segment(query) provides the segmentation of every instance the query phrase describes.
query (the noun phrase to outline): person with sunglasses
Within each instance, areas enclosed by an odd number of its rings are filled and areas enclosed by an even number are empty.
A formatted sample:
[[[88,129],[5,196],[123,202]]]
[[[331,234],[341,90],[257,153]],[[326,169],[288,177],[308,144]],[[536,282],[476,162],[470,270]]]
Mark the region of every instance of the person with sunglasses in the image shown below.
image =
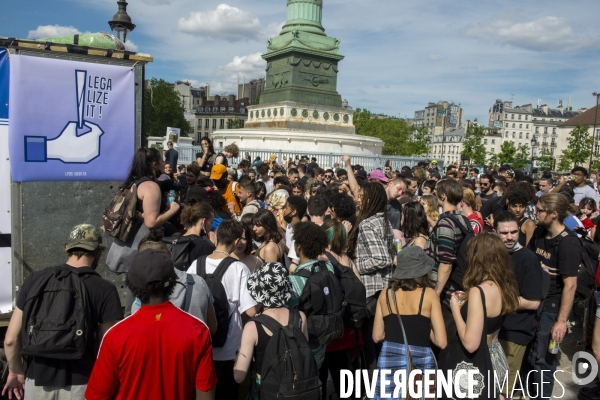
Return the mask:
[[[324,176],[323,181],[322,183],[326,186],[330,186],[332,182],[334,182],[333,177],[334,179],[334,173],[332,169],[327,169],[325,172]]]

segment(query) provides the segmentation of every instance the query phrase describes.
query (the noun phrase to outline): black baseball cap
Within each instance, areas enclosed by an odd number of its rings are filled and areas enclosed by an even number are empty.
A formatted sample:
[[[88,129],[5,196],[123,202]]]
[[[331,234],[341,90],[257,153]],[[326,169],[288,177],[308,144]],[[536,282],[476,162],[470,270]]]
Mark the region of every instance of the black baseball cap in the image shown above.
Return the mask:
[[[147,289],[150,283],[157,282],[164,283],[165,287],[171,282],[175,282],[177,278],[171,258],[168,254],[163,251],[152,249],[147,249],[140,252],[135,255],[129,270],[127,274],[127,278],[130,283],[137,288],[142,289]]]

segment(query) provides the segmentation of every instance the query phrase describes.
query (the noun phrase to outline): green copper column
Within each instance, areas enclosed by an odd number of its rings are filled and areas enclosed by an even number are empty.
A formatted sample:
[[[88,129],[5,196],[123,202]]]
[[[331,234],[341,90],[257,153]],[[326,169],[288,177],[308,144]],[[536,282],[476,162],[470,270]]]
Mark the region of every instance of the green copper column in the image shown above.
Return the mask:
[[[302,31],[315,33],[316,34],[324,35],[324,29],[321,24],[322,18],[322,0],[288,0],[287,5],[287,15],[286,24],[284,25],[281,33],[291,32],[295,29]]]

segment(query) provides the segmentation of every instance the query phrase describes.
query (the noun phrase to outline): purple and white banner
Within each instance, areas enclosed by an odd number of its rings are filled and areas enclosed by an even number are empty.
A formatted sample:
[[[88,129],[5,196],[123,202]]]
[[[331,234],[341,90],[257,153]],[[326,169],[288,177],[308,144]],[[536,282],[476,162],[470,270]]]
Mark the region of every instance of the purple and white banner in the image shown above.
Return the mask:
[[[0,176],[0,277],[0,313],[6,313],[12,310],[12,293],[13,279],[11,259],[11,243],[12,239],[11,232],[11,181],[9,171],[8,133],[9,125],[8,119],[9,73],[9,62],[8,53],[5,48],[0,48],[0,171],[4,171]]]
[[[10,74],[9,117],[10,121],[9,142],[11,173],[14,181],[125,180],[135,149],[135,92],[134,71],[129,67],[19,55],[10,55]]]

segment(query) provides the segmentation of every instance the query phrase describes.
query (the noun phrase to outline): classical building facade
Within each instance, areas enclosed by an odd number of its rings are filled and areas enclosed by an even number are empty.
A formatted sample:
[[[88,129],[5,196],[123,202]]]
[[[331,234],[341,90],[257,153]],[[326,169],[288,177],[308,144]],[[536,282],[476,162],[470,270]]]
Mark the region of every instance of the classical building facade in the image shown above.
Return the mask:
[[[452,102],[440,101],[437,103],[429,102],[425,109],[415,111],[412,121],[412,125],[418,128],[425,126],[428,130],[428,135],[439,135],[446,130],[452,130],[461,128],[463,125],[462,121],[463,115],[463,111],[460,105]]]
[[[559,125],[583,112],[586,109],[573,110],[571,106],[564,107],[561,100],[556,108],[552,109],[546,104],[539,105],[535,108],[530,104],[518,106],[513,106],[512,101],[503,101],[499,98],[489,110],[489,121],[488,126],[496,128],[502,138],[501,142],[508,141],[513,141],[516,147],[528,146],[533,160],[542,154],[544,148],[551,156],[559,156],[563,149],[567,147],[568,132],[559,132]]]
[[[212,137],[213,132],[220,129],[226,129],[228,122],[237,119],[241,120],[243,125],[248,118],[248,113],[247,109],[249,98],[236,99],[235,95],[223,96],[215,95],[213,100],[210,101],[202,99],[201,105],[194,108],[193,113],[194,118],[193,122],[194,132],[194,137],[197,142],[204,136]]]

